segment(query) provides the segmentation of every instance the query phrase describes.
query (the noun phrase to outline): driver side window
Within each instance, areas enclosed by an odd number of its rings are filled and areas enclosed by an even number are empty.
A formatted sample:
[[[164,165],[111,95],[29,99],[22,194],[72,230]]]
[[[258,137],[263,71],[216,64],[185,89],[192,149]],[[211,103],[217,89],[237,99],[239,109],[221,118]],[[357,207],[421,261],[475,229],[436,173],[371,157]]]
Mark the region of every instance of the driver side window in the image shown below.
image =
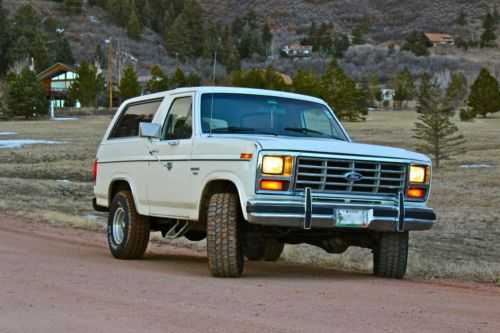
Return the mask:
[[[170,108],[164,127],[162,136],[163,140],[174,140],[187,139],[191,138],[192,134],[192,97],[181,97],[174,100]]]

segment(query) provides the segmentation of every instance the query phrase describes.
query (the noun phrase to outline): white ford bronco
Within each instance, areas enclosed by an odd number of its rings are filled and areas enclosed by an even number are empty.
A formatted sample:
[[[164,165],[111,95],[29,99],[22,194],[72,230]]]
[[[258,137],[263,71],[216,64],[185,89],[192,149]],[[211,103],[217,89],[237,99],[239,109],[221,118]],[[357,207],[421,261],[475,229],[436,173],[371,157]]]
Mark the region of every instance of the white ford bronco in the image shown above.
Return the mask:
[[[383,277],[402,278],[406,272],[409,230],[430,230],[436,218],[434,211],[426,205],[429,195],[431,179],[431,161],[424,155],[401,149],[356,143],[352,141],[328,105],[321,99],[297,94],[265,90],[219,87],[199,87],[178,89],[131,99],[123,103],[113,118],[99,147],[94,168],[94,209],[109,212],[107,237],[112,256],[122,259],[142,258],[148,244],[150,231],[159,231],[167,238],[185,237],[193,242],[207,238],[208,265],[211,275],[219,277],[237,277],[243,272],[244,259],[273,261],[279,258],[285,244],[305,243],[317,246],[331,253],[343,253],[350,245],[372,249],[374,274]]]

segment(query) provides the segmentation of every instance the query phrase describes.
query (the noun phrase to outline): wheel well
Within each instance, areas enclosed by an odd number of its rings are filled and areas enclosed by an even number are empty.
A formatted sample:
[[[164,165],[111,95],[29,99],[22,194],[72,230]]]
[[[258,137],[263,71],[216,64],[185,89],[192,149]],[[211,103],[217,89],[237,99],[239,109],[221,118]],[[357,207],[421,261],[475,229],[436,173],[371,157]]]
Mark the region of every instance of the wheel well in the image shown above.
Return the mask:
[[[128,182],[124,180],[116,180],[111,184],[109,192],[109,202],[111,203],[114,197],[118,192],[126,190],[131,192],[131,188]]]
[[[207,183],[202,193],[199,214],[199,222],[206,224],[207,210],[210,198],[213,194],[220,193],[226,193],[230,192],[234,193],[238,193],[236,185],[232,182],[228,180],[214,180]]]

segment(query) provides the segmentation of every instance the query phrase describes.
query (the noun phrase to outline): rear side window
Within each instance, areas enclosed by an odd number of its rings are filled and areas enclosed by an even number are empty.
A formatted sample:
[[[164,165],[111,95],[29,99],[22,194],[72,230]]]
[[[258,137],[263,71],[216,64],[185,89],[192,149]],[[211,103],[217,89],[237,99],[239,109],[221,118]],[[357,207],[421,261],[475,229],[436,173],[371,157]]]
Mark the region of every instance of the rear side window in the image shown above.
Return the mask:
[[[163,131],[162,139],[166,140],[172,140],[187,139],[191,138],[192,134],[192,97],[182,97],[174,100],[168,114]]]
[[[137,137],[139,134],[139,122],[151,122],[153,119],[163,99],[158,99],[156,100],[148,101],[141,103],[129,105],[122,113],[111,133],[109,139],[132,137]]]

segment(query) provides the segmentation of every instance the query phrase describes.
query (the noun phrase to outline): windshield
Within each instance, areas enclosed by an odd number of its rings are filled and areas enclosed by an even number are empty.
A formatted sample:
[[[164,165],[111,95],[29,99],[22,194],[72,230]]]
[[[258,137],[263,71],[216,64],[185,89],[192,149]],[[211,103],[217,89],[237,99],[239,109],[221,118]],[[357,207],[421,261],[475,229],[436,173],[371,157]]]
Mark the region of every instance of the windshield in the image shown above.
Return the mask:
[[[269,96],[228,93],[207,93],[202,95],[201,107],[202,133],[232,133],[261,134],[304,137],[326,138],[347,141],[347,138],[327,107],[321,104],[302,100]]]

